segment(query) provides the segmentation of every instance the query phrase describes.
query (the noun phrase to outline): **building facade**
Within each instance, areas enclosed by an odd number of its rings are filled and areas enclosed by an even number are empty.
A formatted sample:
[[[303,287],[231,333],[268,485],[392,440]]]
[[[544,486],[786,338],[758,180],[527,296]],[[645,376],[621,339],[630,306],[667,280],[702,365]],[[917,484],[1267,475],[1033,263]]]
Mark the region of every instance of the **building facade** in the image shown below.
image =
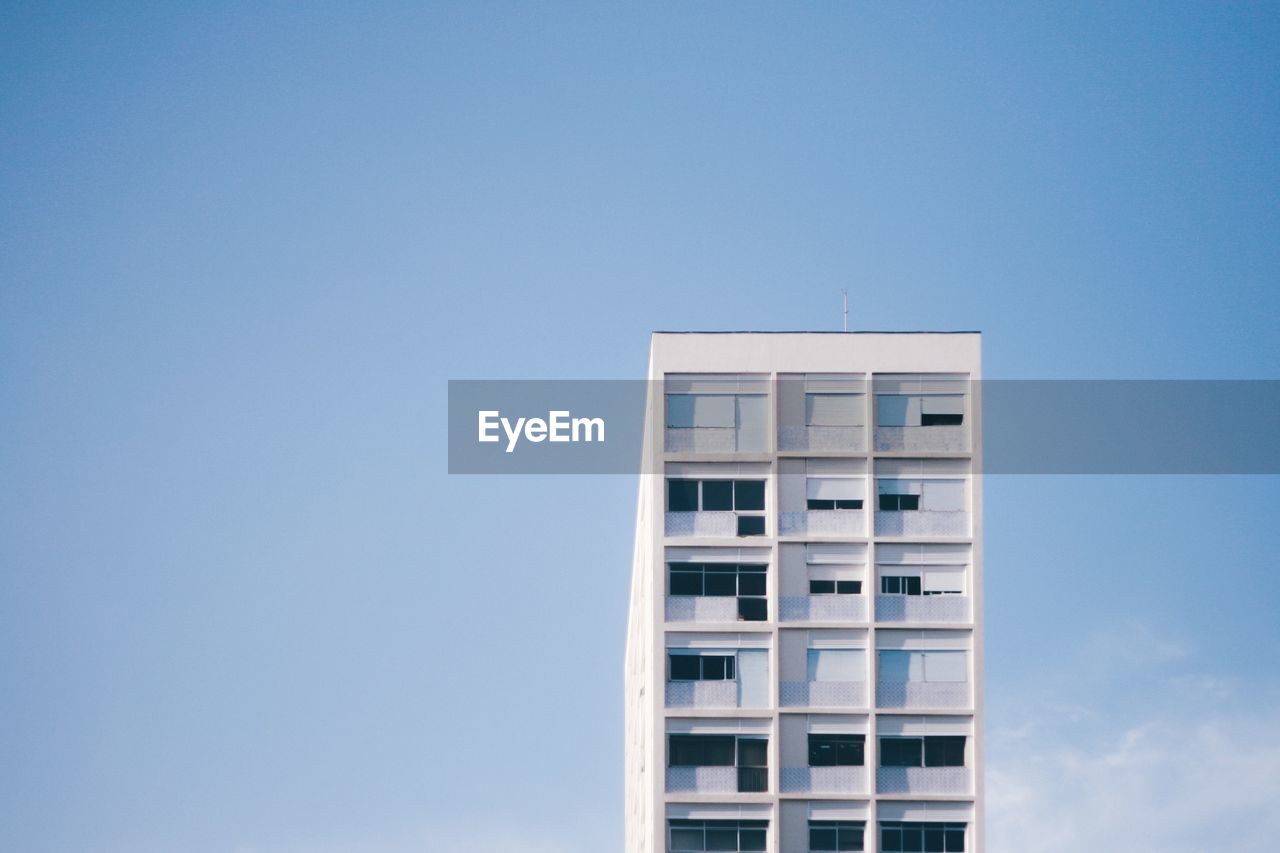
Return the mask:
[[[977,333],[654,333],[649,368],[650,389],[639,495],[626,662],[626,848],[629,853],[880,851],[983,851],[982,646],[982,531],[979,415],[980,337]]]

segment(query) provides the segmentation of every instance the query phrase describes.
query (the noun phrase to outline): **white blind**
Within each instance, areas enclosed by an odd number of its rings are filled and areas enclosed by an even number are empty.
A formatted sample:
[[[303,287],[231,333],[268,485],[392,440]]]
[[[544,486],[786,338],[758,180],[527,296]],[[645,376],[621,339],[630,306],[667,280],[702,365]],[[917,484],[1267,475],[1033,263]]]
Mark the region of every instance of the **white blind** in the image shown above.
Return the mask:
[[[923,488],[923,481],[915,480],[897,479],[877,478],[878,494],[900,495],[907,494],[922,494]]]
[[[865,659],[863,650],[847,649],[809,649],[808,654],[808,680],[812,682],[817,681],[828,681],[848,682],[864,680]]]
[[[928,395],[923,397],[921,403],[921,411],[925,414],[964,414],[964,397],[960,394],[946,394],[944,395]]]
[[[922,652],[899,650],[881,650],[878,655],[879,674],[877,680],[886,682],[924,681],[924,657]]]
[[[816,426],[861,426],[863,422],[863,405],[861,396],[850,394],[820,394],[808,393],[806,397],[806,424]]]
[[[876,398],[877,418],[876,422],[877,426],[905,426],[909,424],[911,398],[900,395],[877,394]],[[919,424],[918,405],[914,424]]]
[[[958,566],[938,567],[930,567],[924,572],[922,586],[924,592],[951,593],[964,593],[964,566]]]
[[[930,651],[924,653],[924,680],[931,682],[967,682],[967,653],[963,651]]]
[[[862,479],[820,478],[808,478],[806,482],[807,499],[832,500],[858,499],[863,497],[864,488]]]
[[[921,509],[929,511],[961,511],[965,509],[965,483],[961,480],[940,480],[938,481],[928,481],[923,484],[923,497],[921,501]]]

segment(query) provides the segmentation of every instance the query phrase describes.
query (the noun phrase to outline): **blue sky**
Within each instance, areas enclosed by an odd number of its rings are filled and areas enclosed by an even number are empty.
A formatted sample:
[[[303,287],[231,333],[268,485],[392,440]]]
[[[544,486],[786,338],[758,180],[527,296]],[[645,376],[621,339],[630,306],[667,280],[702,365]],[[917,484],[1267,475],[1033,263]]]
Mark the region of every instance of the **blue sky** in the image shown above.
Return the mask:
[[[838,329],[840,288],[849,288],[853,329],[983,329],[989,378],[1277,378],[1280,252],[1280,13],[1269,5],[708,3],[348,5],[5,3],[0,11],[0,774],[0,848],[27,851],[590,853],[621,847],[621,664],[635,488],[629,477],[448,477],[443,432],[446,379],[640,377],[652,329]],[[990,852],[1259,850],[1280,831],[1280,782],[1275,477],[990,477],[987,489]]]

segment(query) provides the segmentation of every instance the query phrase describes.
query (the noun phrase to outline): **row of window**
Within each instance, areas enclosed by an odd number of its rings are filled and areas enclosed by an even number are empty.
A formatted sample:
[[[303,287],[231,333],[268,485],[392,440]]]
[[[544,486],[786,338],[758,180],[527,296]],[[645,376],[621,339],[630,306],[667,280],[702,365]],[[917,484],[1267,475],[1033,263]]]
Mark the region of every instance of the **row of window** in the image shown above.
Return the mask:
[[[764,598],[767,594],[767,565],[759,564],[712,563],[681,563],[668,563],[668,594],[673,596],[744,597]],[[880,594],[913,596],[963,593],[963,569],[958,567],[955,571],[929,573],[934,582],[925,590],[923,574],[903,575],[880,575]],[[862,592],[862,580],[832,578],[811,578],[809,582],[809,595],[856,595]]]
[[[667,394],[666,426],[675,429],[742,429],[762,434],[766,417],[765,396],[760,394]],[[964,424],[964,394],[901,395],[897,394],[876,394],[876,424],[883,427],[930,426],[958,426]],[[816,427],[860,427],[864,425],[863,394],[809,393],[805,395],[805,425]]]
[[[670,819],[668,823],[668,850],[672,853],[701,853],[705,851],[766,851],[768,822],[763,820],[716,820]],[[965,853],[967,824],[957,822],[880,821],[879,825],[881,853]],[[865,822],[848,820],[810,820],[808,824],[809,834],[809,850],[815,853],[830,851],[864,851]]]
[[[667,512],[696,512],[729,511],[742,513],[763,512],[765,508],[765,480],[701,479],[667,478]],[[876,507],[881,511],[918,511],[922,508],[935,511],[958,511],[964,509],[964,480],[915,481],[880,479]],[[805,506],[810,510],[861,510],[865,504],[862,498],[846,497],[807,497]],[[851,484],[861,481],[847,481]]]
[[[940,649],[936,650],[878,650],[879,678],[880,682],[967,682],[967,650]],[[736,670],[733,652],[701,652],[681,650],[668,650],[668,672],[670,681],[734,680]],[[809,681],[861,682],[865,680],[865,649],[814,649],[807,649],[807,677]]]
[[[767,738],[724,735],[669,735],[669,766],[739,766],[766,767]],[[965,736],[929,736],[883,736],[879,738],[880,767],[965,767]],[[809,733],[808,738],[808,761],[810,767],[865,766],[865,734],[827,734]],[[749,762],[743,760],[743,744],[747,744]]]

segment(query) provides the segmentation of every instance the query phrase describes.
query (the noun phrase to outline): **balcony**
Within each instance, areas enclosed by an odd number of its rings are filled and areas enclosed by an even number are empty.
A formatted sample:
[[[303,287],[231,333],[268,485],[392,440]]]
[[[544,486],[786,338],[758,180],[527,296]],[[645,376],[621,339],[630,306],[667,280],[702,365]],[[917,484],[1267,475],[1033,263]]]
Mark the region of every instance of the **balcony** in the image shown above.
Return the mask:
[[[674,793],[710,794],[768,792],[768,769],[763,767],[703,766],[680,766],[666,768],[666,791]]]
[[[905,451],[909,452],[966,453],[970,451],[970,437],[968,427],[964,425],[953,426],[943,425],[939,426],[880,426],[874,430],[874,447],[877,452]]]
[[[876,789],[879,794],[969,795],[973,792],[972,769],[965,767],[878,767],[876,773]]]
[[[876,511],[875,516],[875,531],[877,535],[890,536],[941,536],[966,537],[970,535],[969,513],[964,511],[942,511],[911,510],[907,511]]]
[[[865,452],[866,444],[866,432],[863,427],[833,426],[781,426],[778,435],[778,446],[781,451]]]
[[[805,535],[861,537],[866,535],[866,513],[860,510],[808,510],[796,512],[781,512],[779,518],[779,535]]]
[[[739,688],[736,680],[722,680],[718,681],[669,681],[666,685],[666,708],[692,708],[697,709],[710,708],[735,708],[739,706]]]
[[[665,617],[667,622],[703,622],[710,623],[739,621],[739,605],[737,596],[667,596],[665,600]]]
[[[867,777],[866,768],[861,766],[830,766],[828,767],[810,767],[782,768],[780,782],[782,793],[805,793],[831,795],[849,794],[854,795],[867,795]]]
[[[737,537],[737,514],[732,511],[702,511],[700,512],[665,512],[665,535],[669,537]]]
[[[970,686],[969,682],[926,682],[920,681],[900,682],[880,681],[877,686],[877,707],[887,709],[929,710],[934,709],[970,709],[972,704]]]
[[[862,595],[819,595],[807,596],[784,597],[780,599],[779,617],[782,622],[866,622],[868,615],[867,597]]]
[[[868,705],[866,682],[817,681],[813,682],[784,682],[780,686],[781,707],[862,708]]]
[[[877,595],[875,601],[876,620],[880,622],[957,623],[967,623],[971,621],[971,599],[966,595]]]

